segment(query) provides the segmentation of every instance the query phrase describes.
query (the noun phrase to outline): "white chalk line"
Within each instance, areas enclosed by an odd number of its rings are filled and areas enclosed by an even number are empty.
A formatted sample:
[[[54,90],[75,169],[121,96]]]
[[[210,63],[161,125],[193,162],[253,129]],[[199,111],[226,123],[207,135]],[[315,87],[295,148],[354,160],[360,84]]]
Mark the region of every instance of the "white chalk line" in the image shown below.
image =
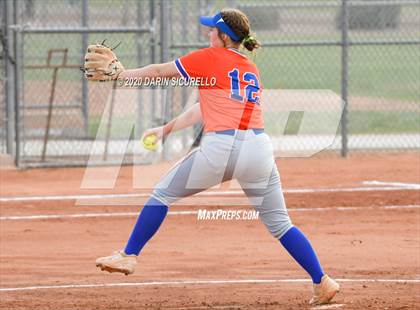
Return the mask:
[[[420,189],[420,184],[416,183],[412,183],[396,182],[388,182],[373,180],[371,181],[363,181],[362,184],[364,185],[368,185],[387,186],[392,186],[402,188],[400,187],[407,188]]]
[[[5,220],[29,220],[52,219],[62,219],[85,218],[109,217],[125,217],[138,216],[140,212],[119,212],[115,213],[90,213],[68,214],[36,215],[24,216],[4,216],[0,217],[0,220],[4,221]],[[167,215],[197,215],[199,211],[169,211]]]
[[[0,221],[25,220],[37,220],[60,219],[94,218],[107,217],[125,217],[138,216],[140,211],[138,212],[125,212],[89,213],[67,214],[34,215],[20,216],[1,216]],[[374,207],[370,206],[366,207],[331,207],[309,208],[289,208],[288,211],[291,212],[314,212],[337,211],[369,210],[375,210],[382,209],[386,210],[403,209],[419,209],[420,205],[390,205],[388,206],[378,206]],[[168,214],[173,216],[178,215],[198,215],[199,211],[190,211],[169,211]],[[241,210],[234,210],[243,212],[250,210],[243,209]]]
[[[199,310],[218,309],[243,309],[248,306],[242,305],[234,305],[216,306],[212,305],[210,309],[210,306],[195,306],[177,307],[166,307],[166,309],[173,310]]]
[[[0,202],[10,202],[33,201],[43,201],[66,200],[77,200],[79,199],[96,200],[118,198],[146,198],[150,197],[150,193],[123,193],[119,194],[91,194],[69,195],[37,196],[20,196],[0,197]],[[420,189],[419,185],[413,184],[413,186],[402,186],[364,187],[334,188],[304,189],[284,189],[282,193],[291,194],[319,193],[350,192],[382,191],[395,191],[418,190]],[[243,195],[243,190],[231,190],[229,191],[211,191],[199,193],[191,197],[219,197]]]
[[[165,309],[176,310],[208,310],[210,306],[186,306],[182,307],[168,307]],[[240,309],[249,308],[249,305],[241,305],[233,304],[231,305],[222,305],[216,306],[212,305],[210,309]],[[314,307],[308,309],[317,310],[331,309],[340,308],[346,305],[344,304],[331,304],[329,305],[316,306]]]
[[[191,285],[221,285],[244,284],[264,284],[287,283],[311,283],[311,280],[307,279],[239,279],[237,280],[192,280],[170,281],[133,282],[108,283],[86,284],[49,285],[18,287],[4,288],[0,288],[0,292],[26,291],[35,290],[58,289],[73,289],[98,288],[121,287],[150,286],[168,286]],[[339,282],[349,282],[347,283],[355,282],[378,283],[391,283],[418,284],[420,283],[420,279],[335,279]]]
[[[314,310],[318,310],[331,309],[340,308],[346,305],[344,304],[331,304],[329,305],[323,305],[310,308],[310,309]]]

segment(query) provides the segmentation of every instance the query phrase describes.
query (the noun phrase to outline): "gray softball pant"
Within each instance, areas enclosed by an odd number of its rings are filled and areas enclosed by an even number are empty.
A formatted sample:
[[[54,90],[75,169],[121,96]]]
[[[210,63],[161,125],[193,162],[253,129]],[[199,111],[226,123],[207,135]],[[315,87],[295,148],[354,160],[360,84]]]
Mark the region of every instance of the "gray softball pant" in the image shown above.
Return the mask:
[[[204,135],[200,146],[192,151],[176,164],[171,169],[156,185],[152,195],[156,199],[168,206],[180,199],[197,193],[231,179],[237,180],[261,219],[273,236],[279,240],[292,226],[286,207],[281,187],[279,173],[275,164],[272,145],[269,136],[265,133],[252,130],[232,130],[230,134],[211,132]]]

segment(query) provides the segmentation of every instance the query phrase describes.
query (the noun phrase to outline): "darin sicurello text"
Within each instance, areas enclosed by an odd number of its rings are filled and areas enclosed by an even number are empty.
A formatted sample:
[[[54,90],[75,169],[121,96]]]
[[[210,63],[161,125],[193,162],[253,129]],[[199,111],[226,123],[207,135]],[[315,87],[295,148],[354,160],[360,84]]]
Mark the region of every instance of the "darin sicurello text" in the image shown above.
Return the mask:
[[[207,78],[209,77],[193,77],[188,79],[182,78],[166,78],[158,77],[154,78],[146,77],[129,77],[131,78],[119,79],[120,86],[129,87],[138,87],[142,86],[146,87],[161,86],[171,86],[176,87],[174,86],[189,87],[210,87],[216,84],[216,77]]]

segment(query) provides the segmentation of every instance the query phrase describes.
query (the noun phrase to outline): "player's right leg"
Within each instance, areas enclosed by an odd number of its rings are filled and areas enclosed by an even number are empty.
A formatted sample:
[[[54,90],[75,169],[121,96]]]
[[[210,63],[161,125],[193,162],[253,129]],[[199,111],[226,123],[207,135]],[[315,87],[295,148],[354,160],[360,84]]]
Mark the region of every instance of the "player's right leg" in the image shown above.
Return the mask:
[[[316,253],[307,237],[296,227],[292,223],[288,215],[284,200],[278,173],[275,167],[269,180],[266,188],[256,188],[245,182],[241,182],[245,192],[256,209],[259,213],[261,219],[274,237],[279,240],[283,246],[294,259],[312,278],[314,289],[314,295],[309,304],[317,305],[328,303],[336,294],[339,290],[339,285],[325,274],[322,268]]]
[[[339,285],[333,280],[325,275],[314,249],[306,236],[296,227],[292,223],[287,211],[281,187],[280,177],[272,153],[271,144],[267,136],[260,135],[255,137],[255,141],[244,141],[241,152],[238,156],[238,163],[234,175],[238,180],[253,206],[259,213],[261,219],[273,236],[278,240],[301,267],[311,276],[314,286],[314,295],[310,303],[313,304],[321,304],[329,302],[339,290]],[[241,156],[243,152],[246,156]]]

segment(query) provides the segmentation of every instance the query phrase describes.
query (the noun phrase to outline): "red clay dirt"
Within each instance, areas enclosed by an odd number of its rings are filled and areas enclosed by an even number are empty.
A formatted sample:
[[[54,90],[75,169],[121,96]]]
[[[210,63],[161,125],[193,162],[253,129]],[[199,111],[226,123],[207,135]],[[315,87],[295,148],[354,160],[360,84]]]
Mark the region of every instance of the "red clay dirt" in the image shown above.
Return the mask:
[[[0,309],[293,309],[309,309],[307,302],[311,296],[311,282],[289,282],[294,279],[308,279],[307,275],[288,255],[277,240],[273,239],[260,221],[224,220],[203,221],[197,219],[197,215],[169,215],[159,231],[141,253],[135,274],[128,276],[101,272],[93,265],[96,258],[123,247],[135,221],[135,216],[91,217],[22,220],[4,218],[11,216],[83,214],[93,213],[138,212],[144,198],[135,200],[95,201],[94,205],[84,205],[85,201],[68,200],[1,202],[0,245]],[[293,222],[309,236],[327,273],[341,280],[342,290],[331,305],[339,309],[420,309],[420,190],[399,188],[395,190],[317,192],[313,193],[287,192],[285,196]],[[385,154],[353,155],[346,159],[333,156],[322,156],[306,159],[286,159],[278,161],[284,189],[317,189],[375,187],[360,182],[375,180],[385,182],[420,184],[420,153]],[[0,171],[1,197],[87,194],[94,193],[147,193],[171,163],[141,167],[141,190],[132,186],[132,167],[122,167],[114,190],[81,190],[80,186],[84,168],[60,169],[37,169],[22,171]],[[249,209],[243,196],[239,195],[234,200],[226,197],[206,198],[192,198],[173,206],[172,211],[205,209]],[[207,280],[288,280],[268,283],[217,283],[209,284]],[[145,285],[98,287],[109,283],[150,283]],[[32,290],[4,291],[2,288],[38,287]],[[53,286],[91,284],[95,286],[82,288]],[[205,284],[191,284],[179,282],[202,280]],[[178,282],[170,284],[149,284],[155,282]],[[233,182],[229,189],[236,189],[238,185]],[[41,290],[38,286],[51,286]]]

